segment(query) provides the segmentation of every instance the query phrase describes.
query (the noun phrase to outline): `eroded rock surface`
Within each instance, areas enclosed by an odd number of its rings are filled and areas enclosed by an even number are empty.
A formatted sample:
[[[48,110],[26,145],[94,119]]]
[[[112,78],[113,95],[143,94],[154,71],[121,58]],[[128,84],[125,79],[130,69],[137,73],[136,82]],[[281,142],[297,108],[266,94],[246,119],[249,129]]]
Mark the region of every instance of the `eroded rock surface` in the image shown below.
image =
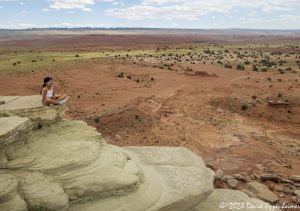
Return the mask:
[[[185,210],[190,208],[207,198],[207,196],[213,191],[213,185],[214,173],[206,167],[202,159],[194,154],[189,149],[178,147],[179,148],[169,147],[126,147],[125,149],[129,151],[132,156],[137,156],[141,163],[148,166],[159,174],[163,189],[162,194],[159,201],[152,207],[148,210]]]
[[[3,147],[8,145],[14,142],[21,141],[25,140],[28,136],[32,129],[32,125],[31,121],[27,118],[22,118],[17,116],[14,116],[10,117],[4,117],[0,118],[0,147]]]
[[[41,96],[39,95],[34,95],[32,96],[0,96],[0,100],[4,103],[0,105],[0,116],[13,116],[26,117],[32,120],[34,128],[38,128],[42,126],[50,125],[55,123],[63,118],[63,115],[68,108],[68,98],[63,105],[57,106],[43,106]]]
[[[279,199],[275,194],[268,189],[268,187],[260,183],[256,182],[253,182],[249,184],[247,190],[250,195],[254,196],[271,203],[277,202]]]
[[[7,174],[1,173],[0,176],[0,210],[13,210],[11,211],[27,210],[27,207],[25,202],[20,196],[17,191],[18,187],[17,188],[18,184],[17,179],[14,174]]]

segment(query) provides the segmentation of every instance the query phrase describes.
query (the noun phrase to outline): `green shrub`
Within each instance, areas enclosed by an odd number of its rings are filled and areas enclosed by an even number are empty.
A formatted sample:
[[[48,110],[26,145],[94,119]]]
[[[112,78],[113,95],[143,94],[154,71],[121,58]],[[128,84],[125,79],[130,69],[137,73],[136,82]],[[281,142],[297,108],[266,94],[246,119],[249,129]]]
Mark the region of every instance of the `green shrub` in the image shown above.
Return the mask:
[[[97,116],[94,118],[94,121],[97,125],[100,121],[100,117]]]
[[[224,67],[227,68],[231,68],[232,70],[232,66],[228,64],[225,64]]]
[[[245,70],[245,68],[242,64],[238,64],[237,67],[238,70]]]
[[[122,72],[118,74],[117,77],[122,78],[124,77],[124,73]]]
[[[264,59],[259,62],[264,66],[269,67],[271,67],[277,64],[274,62],[269,61],[269,60]]]
[[[252,70],[257,72],[258,70],[257,66],[255,65],[253,65],[253,69]]]
[[[248,109],[248,105],[246,104],[242,104],[241,106],[241,110],[245,111],[246,110]]]

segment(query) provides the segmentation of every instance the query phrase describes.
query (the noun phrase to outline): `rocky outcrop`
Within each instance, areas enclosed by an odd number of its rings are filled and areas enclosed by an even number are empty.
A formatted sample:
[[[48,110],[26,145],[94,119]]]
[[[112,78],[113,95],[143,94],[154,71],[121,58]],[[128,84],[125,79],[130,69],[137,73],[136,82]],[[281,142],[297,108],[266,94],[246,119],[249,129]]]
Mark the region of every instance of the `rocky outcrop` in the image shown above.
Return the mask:
[[[23,118],[15,116],[11,117],[4,117],[0,118],[0,145],[1,147],[6,146],[14,142],[23,141],[27,138],[30,132],[31,134],[32,126],[31,121],[27,118]]]
[[[17,211],[22,210],[27,210],[27,206],[25,202],[20,196],[17,191],[18,191],[18,183],[17,179],[14,174],[9,174],[1,173],[0,176],[0,210],[10,210]]]
[[[4,168],[8,167],[6,166],[8,162],[7,157],[7,152],[12,151],[14,150],[11,148],[17,148],[17,146],[24,145],[25,142],[29,136],[32,130],[32,125],[31,121],[27,118],[23,118],[15,116],[11,116],[13,117],[4,117],[0,118],[0,168]]]
[[[272,203],[277,202],[279,199],[275,194],[268,189],[268,187],[260,183],[256,182],[252,182],[251,184],[250,182],[246,190],[246,192],[250,195],[254,197],[257,197],[265,201]]]
[[[210,195],[213,189],[212,179],[214,174],[211,170],[206,167],[202,159],[194,154],[189,150],[185,148],[159,147],[126,147],[125,149],[130,152],[131,157],[135,157],[140,160],[141,164],[150,168],[158,173],[163,187],[159,201],[149,210],[184,210],[193,206],[206,199],[208,195]]]
[[[128,210],[132,211],[151,210],[207,210],[206,207],[217,210],[224,193],[213,189],[214,172],[206,167],[202,159],[187,149],[179,147],[128,147],[122,148],[108,144],[94,128],[81,121],[70,121],[62,118],[63,113],[67,109],[67,105],[45,107],[40,104],[40,96],[30,96],[26,97],[0,97],[4,103],[0,105],[2,117],[0,117],[0,156],[1,160],[0,175],[0,210],[100,210]],[[239,201],[246,202],[255,200],[247,197],[240,191],[228,194],[232,197],[226,199],[234,200],[240,196]]]
[[[65,112],[68,108],[68,98],[63,105],[59,106],[43,106],[41,96],[37,95],[33,96],[0,96],[0,101],[3,102],[0,106],[0,116],[14,116],[25,117],[29,118],[32,122],[35,129],[44,126],[53,124],[62,119]]]

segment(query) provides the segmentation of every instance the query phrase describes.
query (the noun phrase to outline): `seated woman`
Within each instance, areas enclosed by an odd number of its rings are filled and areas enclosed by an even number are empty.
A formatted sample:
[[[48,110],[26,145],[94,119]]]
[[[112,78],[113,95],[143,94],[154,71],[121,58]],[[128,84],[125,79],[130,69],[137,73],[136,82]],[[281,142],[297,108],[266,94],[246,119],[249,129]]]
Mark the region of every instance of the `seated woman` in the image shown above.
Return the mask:
[[[54,105],[59,105],[64,103],[66,98],[66,95],[56,95],[53,89],[53,79],[50,77],[45,77],[43,87],[41,91],[42,97],[42,101],[43,105],[47,106]]]

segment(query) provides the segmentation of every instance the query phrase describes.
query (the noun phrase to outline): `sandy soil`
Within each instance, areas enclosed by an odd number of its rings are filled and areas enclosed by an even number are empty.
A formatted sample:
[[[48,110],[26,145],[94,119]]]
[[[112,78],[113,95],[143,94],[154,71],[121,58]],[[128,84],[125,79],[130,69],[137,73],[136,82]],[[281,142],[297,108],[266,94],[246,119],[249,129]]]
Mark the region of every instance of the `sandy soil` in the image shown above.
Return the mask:
[[[103,135],[107,142],[121,146],[136,145],[155,145],[182,146],[187,147],[203,157],[209,166],[214,169],[222,168],[226,174],[231,175],[236,173],[243,174],[250,181],[258,180],[255,176],[265,173],[275,173],[286,179],[290,175],[300,174],[300,76],[292,73],[282,74],[276,74],[272,72],[256,72],[240,71],[218,67],[213,65],[195,64],[183,64],[175,66],[176,71],[170,71],[152,67],[146,64],[135,64],[123,62],[118,62],[107,59],[87,64],[74,66],[67,66],[63,69],[51,72],[44,71],[16,76],[0,75],[0,95],[25,95],[38,94],[41,87],[43,77],[50,74],[55,80],[55,87],[58,93],[67,93],[71,98],[70,109],[66,116],[71,119],[81,119],[96,127]],[[290,102],[288,106],[282,107],[274,107],[267,104],[271,100],[278,100]],[[283,185],[268,181],[264,183],[276,191],[276,187]],[[285,202],[291,202],[292,194],[288,194],[279,200]],[[208,74],[196,74],[196,71],[201,71]],[[186,67],[194,74],[187,74]],[[226,184],[216,184],[219,186],[226,187]],[[241,183],[239,189],[243,188],[245,184]],[[118,75],[123,71],[123,77]]]

